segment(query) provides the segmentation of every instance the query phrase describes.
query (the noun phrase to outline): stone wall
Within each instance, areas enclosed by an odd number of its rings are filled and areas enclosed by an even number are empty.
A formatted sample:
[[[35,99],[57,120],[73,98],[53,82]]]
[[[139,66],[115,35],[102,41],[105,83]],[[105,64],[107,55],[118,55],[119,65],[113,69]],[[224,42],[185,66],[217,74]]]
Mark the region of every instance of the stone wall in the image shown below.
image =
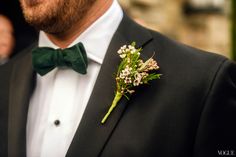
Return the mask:
[[[119,0],[126,12],[138,22],[143,25],[160,32],[172,38],[189,45],[202,49],[213,52],[220,53],[226,56],[230,57],[230,19],[228,11],[229,6],[228,2],[223,4],[221,12],[214,11],[201,10],[194,13],[186,13],[186,4],[190,1],[186,0]],[[195,2],[198,0],[194,0]]]

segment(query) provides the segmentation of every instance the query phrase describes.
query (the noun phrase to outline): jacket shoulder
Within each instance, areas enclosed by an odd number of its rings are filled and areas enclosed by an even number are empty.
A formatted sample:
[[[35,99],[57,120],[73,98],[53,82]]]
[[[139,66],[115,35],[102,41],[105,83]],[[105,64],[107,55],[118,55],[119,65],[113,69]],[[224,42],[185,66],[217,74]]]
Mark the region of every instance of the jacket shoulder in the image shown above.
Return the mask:
[[[162,75],[162,84],[165,84],[170,89],[174,91],[178,91],[182,93],[191,93],[199,96],[199,100],[207,96],[208,92],[211,88],[212,84],[214,84],[217,76],[219,78],[219,71],[224,71],[227,73],[232,73],[232,69],[236,70],[236,63],[227,58],[223,56],[214,53],[208,52],[195,48],[186,45],[173,40],[157,32],[150,31],[153,37],[153,46],[155,50],[155,57],[160,67],[160,72]]]

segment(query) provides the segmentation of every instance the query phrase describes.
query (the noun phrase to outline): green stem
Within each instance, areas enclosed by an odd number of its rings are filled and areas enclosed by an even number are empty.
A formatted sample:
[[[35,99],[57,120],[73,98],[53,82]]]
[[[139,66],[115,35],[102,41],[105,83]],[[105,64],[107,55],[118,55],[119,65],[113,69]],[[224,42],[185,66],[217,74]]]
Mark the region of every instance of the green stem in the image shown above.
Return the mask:
[[[104,124],[109,116],[113,110],[117,105],[117,104],[122,97],[122,94],[120,92],[116,92],[115,97],[113,100],[112,104],[109,109],[105,116],[103,118],[101,122],[103,124]]]

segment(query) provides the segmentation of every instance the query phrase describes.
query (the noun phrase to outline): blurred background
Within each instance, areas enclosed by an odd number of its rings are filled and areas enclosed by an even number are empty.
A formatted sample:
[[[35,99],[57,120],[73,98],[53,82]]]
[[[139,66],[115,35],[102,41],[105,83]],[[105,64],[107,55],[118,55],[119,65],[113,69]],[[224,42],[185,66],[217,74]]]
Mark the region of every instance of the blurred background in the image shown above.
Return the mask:
[[[236,0],[118,0],[124,9],[125,12],[139,23],[145,26],[158,31],[174,39],[186,44],[205,50],[221,54],[233,59],[236,60],[236,23],[235,25],[236,18],[235,14]],[[32,43],[37,40],[37,32],[24,21],[20,8],[18,0],[0,0],[0,14],[2,14],[11,20],[14,28],[15,46],[12,55],[13,56]]]
[[[158,31],[172,38],[181,42],[207,51],[214,52],[221,54],[230,58],[236,59],[235,44],[236,46],[235,33],[235,23],[236,19],[235,12],[235,6],[236,0],[119,0],[125,11],[139,23],[145,26]]]
[[[10,21],[13,27],[13,31],[12,34],[15,40],[14,47],[12,50],[11,54],[11,58],[12,57],[17,53],[31,44],[37,40],[38,34],[36,30],[27,24],[24,20],[20,7],[19,1],[17,0],[0,0],[0,15],[2,15]],[[0,22],[0,33],[7,33],[2,31],[5,29],[3,27],[5,26],[3,22],[1,20]],[[0,37],[4,35],[0,34]],[[0,45],[1,47],[1,42]],[[1,59],[1,55],[0,57]]]

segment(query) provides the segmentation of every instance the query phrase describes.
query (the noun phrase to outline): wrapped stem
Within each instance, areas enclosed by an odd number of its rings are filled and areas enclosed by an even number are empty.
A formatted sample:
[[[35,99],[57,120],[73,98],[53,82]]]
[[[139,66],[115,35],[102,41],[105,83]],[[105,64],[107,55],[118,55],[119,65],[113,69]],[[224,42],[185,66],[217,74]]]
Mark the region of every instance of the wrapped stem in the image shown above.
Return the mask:
[[[122,97],[122,94],[120,92],[116,92],[115,96],[113,100],[112,104],[109,109],[105,116],[103,118],[101,122],[103,124],[104,124],[111,113],[117,105],[117,104]]]

